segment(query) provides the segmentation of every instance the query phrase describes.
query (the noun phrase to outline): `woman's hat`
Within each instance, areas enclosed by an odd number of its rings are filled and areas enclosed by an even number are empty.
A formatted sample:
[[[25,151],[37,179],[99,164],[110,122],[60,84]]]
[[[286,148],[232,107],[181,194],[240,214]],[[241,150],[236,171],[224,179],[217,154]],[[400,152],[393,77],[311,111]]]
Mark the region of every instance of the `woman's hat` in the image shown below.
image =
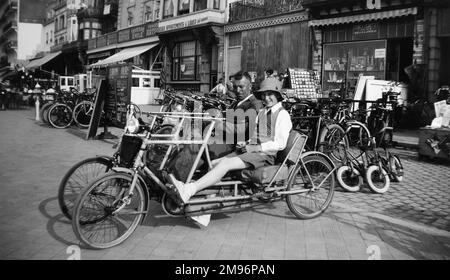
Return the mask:
[[[261,82],[260,87],[254,94],[257,99],[261,99],[262,92],[263,93],[269,91],[274,93],[277,97],[278,101],[282,101],[283,99],[281,92],[282,86],[282,82],[277,79],[278,78],[273,77],[269,77],[267,78]]]

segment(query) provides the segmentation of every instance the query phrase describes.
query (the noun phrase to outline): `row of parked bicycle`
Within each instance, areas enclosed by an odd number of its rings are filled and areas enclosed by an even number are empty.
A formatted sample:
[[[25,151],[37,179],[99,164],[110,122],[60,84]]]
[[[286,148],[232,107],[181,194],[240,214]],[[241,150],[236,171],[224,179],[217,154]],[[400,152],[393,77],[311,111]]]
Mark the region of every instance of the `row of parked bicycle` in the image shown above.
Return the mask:
[[[54,90],[49,90],[39,98],[41,99],[40,107],[40,115],[43,122],[55,128],[64,129],[74,124],[81,128],[88,128],[94,107],[95,94],[96,90],[94,89],[89,89],[83,92],[79,92],[74,88],[70,88],[69,92],[62,90],[58,92]]]

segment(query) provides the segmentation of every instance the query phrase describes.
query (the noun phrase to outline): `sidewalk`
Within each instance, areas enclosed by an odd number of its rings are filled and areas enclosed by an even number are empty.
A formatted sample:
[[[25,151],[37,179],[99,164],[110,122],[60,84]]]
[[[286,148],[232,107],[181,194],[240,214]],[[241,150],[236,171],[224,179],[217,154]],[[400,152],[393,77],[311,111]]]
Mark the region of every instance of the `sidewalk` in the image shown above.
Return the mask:
[[[374,195],[363,191],[358,193],[345,193],[337,187],[331,207],[321,217],[310,220],[298,220],[291,214],[284,201],[264,205],[242,212],[213,215],[211,223],[206,229],[201,229],[186,219],[169,217],[162,210],[158,203],[151,202],[149,215],[126,242],[113,248],[105,250],[89,250],[81,247],[81,259],[288,259],[365,259],[377,257],[378,249],[380,259],[450,259],[450,187],[450,167],[431,164],[408,159],[405,181],[392,187],[386,195]],[[88,157],[101,154],[110,155],[113,151],[111,143],[93,140],[87,141],[68,130],[59,130],[34,123],[34,110],[0,111],[0,127],[4,132],[0,138],[0,247],[0,259],[67,259],[71,256],[66,251],[69,245],[79,245],[70,222],[60,212],[57,201],[57,188],[64,173],[76,162]]]

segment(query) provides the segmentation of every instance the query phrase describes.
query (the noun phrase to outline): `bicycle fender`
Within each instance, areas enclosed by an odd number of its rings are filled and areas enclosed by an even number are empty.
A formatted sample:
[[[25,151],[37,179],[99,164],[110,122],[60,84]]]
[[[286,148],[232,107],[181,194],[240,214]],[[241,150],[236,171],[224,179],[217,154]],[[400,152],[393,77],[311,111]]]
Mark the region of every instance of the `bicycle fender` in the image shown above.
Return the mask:
[[[302,153],[301,158],[302,160],[305,157],[315,155],[325,158],[326,160],[330,165],[333,169],[334,171],[336,168],[336,166],[334,162],[325,154],[321,152],[315,151],[307,151],[309,152]]]

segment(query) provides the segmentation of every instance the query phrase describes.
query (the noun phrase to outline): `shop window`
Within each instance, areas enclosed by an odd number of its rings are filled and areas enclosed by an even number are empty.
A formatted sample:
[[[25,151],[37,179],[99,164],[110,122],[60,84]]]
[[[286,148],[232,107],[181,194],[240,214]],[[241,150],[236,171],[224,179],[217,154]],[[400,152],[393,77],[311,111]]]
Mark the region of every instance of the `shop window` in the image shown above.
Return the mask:
[[[173,17],[174,11],[174,5],[173,0],[164,0],[163,14],[163,18],[166,18]]]
[[[173,63],[172,67],[173,71],[172,79],[176,81],[177,80],[199,80],[200,58],[199,44],[198,41],[191,41],[187,42],[178,43],[175,47],[173,51]]]
[[[189,13],[190,5],[190,0],[179,0],[178,15],[188,14]]]
[[[194,0],[194,11],[198,11],[202,10],[207,9],[207,4],[208,0]]]
[[[141,79],[137,78],[132,78],[132,87],[140,87],[140,82],[139,80]]]
[[[354,92],[359,75],[369,76],[373,76],[377,79],[385,79],[386,59],[386,40],[378,40],[376,41],[369,41],[346,43],[324,44],[323,69],[323,90],[326,91],[338,90],[343,88],[350,92]]]
[[[154,79],[154,86],[155,88],[159,88],[161,84],[160,81],[160,79]]]

